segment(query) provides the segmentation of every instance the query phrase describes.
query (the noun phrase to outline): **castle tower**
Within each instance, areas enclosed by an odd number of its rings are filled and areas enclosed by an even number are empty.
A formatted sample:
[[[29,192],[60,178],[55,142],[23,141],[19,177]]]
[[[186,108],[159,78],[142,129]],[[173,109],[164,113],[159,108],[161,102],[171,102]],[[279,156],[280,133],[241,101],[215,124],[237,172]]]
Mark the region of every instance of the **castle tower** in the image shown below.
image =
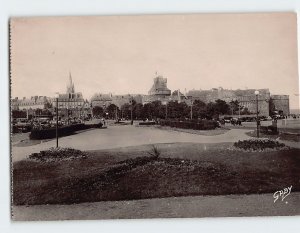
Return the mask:
[[[149,91],[148,94],[154,96],[170,96],[171,94],[171,90],[167,88],[167,79],[162,76],[157,74],[157,71],[156,74],[156,78],[155,76],[153,85]]]

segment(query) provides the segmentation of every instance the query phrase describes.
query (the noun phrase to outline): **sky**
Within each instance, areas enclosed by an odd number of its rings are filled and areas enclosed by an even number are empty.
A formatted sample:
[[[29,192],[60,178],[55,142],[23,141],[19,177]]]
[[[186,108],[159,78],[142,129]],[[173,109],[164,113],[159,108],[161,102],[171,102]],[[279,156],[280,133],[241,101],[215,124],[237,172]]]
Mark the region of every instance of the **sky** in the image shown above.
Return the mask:
[[[253,89],[269,88],[272,94],[285,94],[290,95],[290,108],[299,108],[299,86],[297,54],[297,19],[295,13],[275,13],[263,14],[197,14],[175,15],[107,16],[63,17],[40,17],[12,18],[10,23],[11,37],[11,97],[28,97],[36,95],[53,97],[56,92],[65,93],[71,72],[76,91],[82,92],[84,98],[88,99],[96,93],[131,94],[147,94],[152,85],[156,72],[168,79],[168,86],[172,91],[178,89],[183,90],[200,89],[204,90],[219,87],[230,89]]]

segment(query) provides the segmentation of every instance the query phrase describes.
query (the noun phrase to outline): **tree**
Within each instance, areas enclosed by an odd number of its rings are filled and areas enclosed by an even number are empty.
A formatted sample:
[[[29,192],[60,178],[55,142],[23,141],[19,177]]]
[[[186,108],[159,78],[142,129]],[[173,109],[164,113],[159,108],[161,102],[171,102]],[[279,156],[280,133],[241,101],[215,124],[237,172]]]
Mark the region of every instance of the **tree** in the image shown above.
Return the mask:
[[[243,107],[241,111],[241,115],[244,115],[251,114],[247,107]]]
[[[135,104],[133,108],[133,118],[136,119],[143,119],[145,118],[143,109],[143,105],[140,103],[136,104]]]
[[[168,104],[168,118],[179,119],[189,118],[190,112],[190,107],[184,102],[180,102],[180,103],[177,101],[170,101]]]
[[[27,115],[26,111],[16,110],[12,110],[12,117],[13,119],[18,118],[26,118],[27,116]]]
[[[103,117],[104,112],[103,108],[99,106],[95,106],[92,110],[93,115],[96,117]]]
[[[144,118],[148,119],[152,119],[154,117],[153,112],[154,114],[154,105],[151,103],[146,103],[143,107],[143,114]]]
[[[48,102],[46,102],[44,106],[45,109],[48,109],[53,107],[52,103]]]
[[[208,118],[218,118],[220,114],[229,114],[230,112],[230,106],[224,101],[219,99],[214,102],[214,103],[212,102],[208,103],[207,108],[207,114]]]
[[[130,119],[131,115],[131,104],[127,103],[125,103],[125,104],[121,106],[121,117],[123,117],[129,119]]]
[[[240,108],[239,103],[237,100],[233,101],[233,100],[229,103],[230,105],[230,107],[232,114],[237,114],[239,111],[239,106]]]
[[[108,118],[112,119],[116,118],[116,115],[118,115],[119,108],[114,104],[110,104],[106,109],[106,111],[108,114]]]
[[[207,113],[206,104],[200,100],[195,100],[193,103],[193,117],[194,119],[201,118],[205,118]]]

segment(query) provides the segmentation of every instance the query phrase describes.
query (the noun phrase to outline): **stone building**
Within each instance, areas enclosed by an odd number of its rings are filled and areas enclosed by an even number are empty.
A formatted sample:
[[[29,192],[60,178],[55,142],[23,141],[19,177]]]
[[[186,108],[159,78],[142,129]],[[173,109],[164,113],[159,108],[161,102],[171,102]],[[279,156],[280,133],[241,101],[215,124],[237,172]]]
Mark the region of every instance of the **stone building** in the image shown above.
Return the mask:
[[[32,110],[41,109],[45,109],[50,107],[51,99],[45,96],[33,96],[30,98],[22,97],[24,98],[20,99],[17,97],[11,100],[11,104],[12,110]]]
[[[171,94],[171,90],[167,88],[167,79],[160,75],[158,75],[158,76],[154,78],[154,82],[152,87],[151,88],[148,93],[151,96],[158,96],[163,97],[170,96]]]
[[[71,74],[69,74],[69,84],[68,82],[66,93],[60,94],[59,93],[58,102],[58,108],[60,113],[64,118],[64,116],[75,117],[81,117],[86,114],[84,106],[86,106],[86,101],[83,97],[81,92],[76,92],[74,83],[73,83]],[[56,107],[56,98],[52,99],[53,103],[53,106]]]
[[[174,91],[171,94],[171,90],[167,88],[167,78],[163,78],[163,76],[159,75],[154,78],[153,86],[152,84],[152,86],[148,93],[148,95],[144,95],[142,101],[143,104],[150,103],[156,101],[160,101],[164,104],[165,104],[171,101],[177,101],[179,102],[188,100],[187,99],[187,97],[182,93],[181,93],[179,89]]]
[[[214,102],[218,99],[225,100],[228,104],[232,101],[238,101],[241,107],[247,108],[249,112],[253,114],[256,113],[256,102],[255,89],[239,90],[241,89],[235,90],[231,90],[220,88],[214,88],[210,90],[192,90],[187,93],[188,98],[197,99],[201,100],[205,103]],[[269,116],[269,109],[270,93],[269,89],[258,89],[259,93],[258,98],[258,105],[259,115]]]
[[[91,106],[93,107],[97,106],[101,107],[105,109],[106,108],[111,104],[113,104],[121,108],[122,105],[126,104],[130,104],[132,99],[137,103],[142,103],[142,95],[136,94],[115,95],[111,94],[105,94],[97,93],[99,94],[95,94],[91,99]]]
[[[285,115],[289,115],[290,113],[289,99],[289,95],[271,95],[271,99],[273,104],[274,104],[275,110],[278,111],[279,114]]]

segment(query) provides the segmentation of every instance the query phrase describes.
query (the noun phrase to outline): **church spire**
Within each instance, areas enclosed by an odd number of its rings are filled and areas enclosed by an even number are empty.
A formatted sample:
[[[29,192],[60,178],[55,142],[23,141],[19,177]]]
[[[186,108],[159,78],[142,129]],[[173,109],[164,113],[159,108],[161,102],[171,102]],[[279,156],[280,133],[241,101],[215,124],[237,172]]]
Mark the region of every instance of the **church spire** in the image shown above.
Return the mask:
[[[69,72],[69,83],[67,87],[67,93],[75,93],[74,83],[73,83],[72,79],[71,72]]]

